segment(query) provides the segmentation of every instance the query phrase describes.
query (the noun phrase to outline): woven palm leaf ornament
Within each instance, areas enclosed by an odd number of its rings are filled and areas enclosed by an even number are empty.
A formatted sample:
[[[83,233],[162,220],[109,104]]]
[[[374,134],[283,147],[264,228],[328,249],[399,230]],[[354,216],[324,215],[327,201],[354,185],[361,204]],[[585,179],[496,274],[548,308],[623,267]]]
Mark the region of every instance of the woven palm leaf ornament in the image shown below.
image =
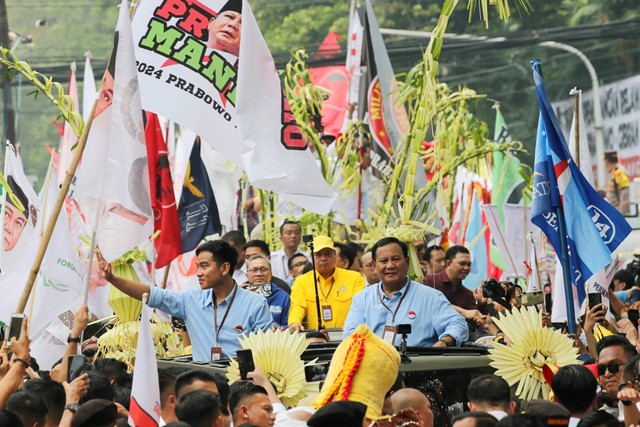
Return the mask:
[[[108,302],[116,317],[115,325],[101,336],[98,340],[98,357],[114,358],[133,366],[135,358],[140,323],[139,319],[142,308],[142,302],[126,295],[111,285]],[[154,312],[151,321],[151,328],[157,357],[166,357],[182,355],[183,350],[178,333],[174,331],[170,323],[161,321]],[[147,259],[146,251],[140,247],[127,252],[121,257],[111,263],[114,275],[138,282],[139,278],[134,268],[134,263],[138,262],[145,263]]]
[[[239,341],[243,349],[251,349],[255,364],[275,386],[278,396],[284,404],[293,407],[313,389],[313,383],[307,383],[305,376],[305,366],[314,364],[315,360],[306,364],[302,361],[301,356],[308,345],[304,334],[292,333],[279,330],[275,331],[269,330],[265,332],[261,330],[257,334],[252,332],[248,336],[244,335]],[[238,381],[240,374],[237,360],[232,358],[227,371],[227,377],[231,383]],[[315,392],[319,388],[316,383]]]
[[[496,375],[500,376],[511,386],[517,384],[516,395],[523,400],[529,400],[548,397],[551,390],[543,375],[543,368],[545,364],[564,366],[582,363],[577,359],[578,351],[573,345],[573,341],[569,337],[554,329],[543,327],[541,313],[534,307],[515,309],[505,315],[501,313],[498,318],[493,319],[497,326],[504,332],[509,344],[494,343],[494,348],[489,350],[491,361],[490,365],[496,369]]]

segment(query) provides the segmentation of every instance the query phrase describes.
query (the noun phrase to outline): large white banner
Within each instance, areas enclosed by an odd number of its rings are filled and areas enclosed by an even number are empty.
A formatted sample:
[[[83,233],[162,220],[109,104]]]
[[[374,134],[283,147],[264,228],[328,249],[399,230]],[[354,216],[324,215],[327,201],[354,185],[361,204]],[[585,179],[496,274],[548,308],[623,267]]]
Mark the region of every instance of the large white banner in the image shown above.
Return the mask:
[[[223,155],[245,170],[254,186],[278,192],[282,197],[312,211],[327,214],[336,195],[323,178],[295,120],[281,86],[273,60],[247,2],[240,0],[161,0],[140,2],[132,23],[143,108],[173,120],[194,131]]]
[[[636,76],[600,87],[600,95],[602,110],[605,151],[617,151],[620,160],[631,179],[640,176],[640,76]],[[595,150],[595,125],[593,97],[593,91],[584,91],[582,99],[583,113],[592,165],[596,165]],[[552,104],[565,135],[568,135],[574,112],[574,98]]]

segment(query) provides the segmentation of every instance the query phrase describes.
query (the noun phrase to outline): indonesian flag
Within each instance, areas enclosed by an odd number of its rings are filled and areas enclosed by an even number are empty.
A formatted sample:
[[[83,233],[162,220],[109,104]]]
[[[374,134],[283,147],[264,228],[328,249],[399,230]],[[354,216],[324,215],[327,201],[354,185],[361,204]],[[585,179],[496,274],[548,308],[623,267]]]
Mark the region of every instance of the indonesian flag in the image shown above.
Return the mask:
[[[157,427],[159,423],[161,408],[160,407],[160,395],[155,348],[150,323],[150,308],[145,304],[143,304],[140,324],[138,334],[138,338],[129,412],[129,424],[135,427]]]
[[[96,234],[96,241],[106,261],[113,261],[148,238],[153,231],[152,212],[149,191],[147,155],[139,91],[128,10],[128,1],[123,1],[120,7],[120,15],[116,29],[113,52],[103,79],[102,88],[80,167],[77,172],[74,196],[87,220],[91,225]]]
[[[181,253],[180,227],[169,162],[167,146],[164,140],[160,123],[156,114],[147,112],[147,121],[145,133],[147,146],[149,173],[149,180],[151,192],[151,200],[154,217],[154,231],[161,231],[160,235],[154,240],[157,255],[155,268],[161,268],[167,265]]]

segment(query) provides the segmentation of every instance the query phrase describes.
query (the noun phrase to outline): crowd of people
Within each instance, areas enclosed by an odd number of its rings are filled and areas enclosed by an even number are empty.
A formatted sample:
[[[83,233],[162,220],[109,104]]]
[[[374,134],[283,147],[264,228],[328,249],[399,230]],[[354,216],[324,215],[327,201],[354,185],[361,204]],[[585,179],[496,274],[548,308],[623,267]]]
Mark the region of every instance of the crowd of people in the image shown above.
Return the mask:
[[[521,304],[522,287],[501,281],[472,290],[462,284],[471,269],[470,253],[464,246],[443,247],[414,242],[425,276],[423,283],[409,279],[409,247],[394,237],[384,237],[369,248],[335,242],[327,236],[315,236],[309,253],[301,250],[301,226],[286,220],[279,229],[283,248],[272,253],[264,240],[246,240],[243,233],[232,231],[215,240],[202,243],[196,251],[199,289],[171,291],[117,277],[104,259],[98,263],[104,279],[136,300],[148,294],[148,306],[184,320],[194,362],[207,362],[235,357],[241,346],[238,338],[251,332],[271,330],[305,334],[309,343],[327,343],[331,332],[341,331],[342,341],[337,347],[319,390],[291,408],[284,405],[268,375],[257,366],[246,381],[232,381],[218,373],[184,367],[158,369],[161,425],[198,427],[203,426],[434,426],[433,403],[423,389],[406,387],[400,369],[400,326],[410,325],[406,344],[417,347],[454,347],[485,337],[509,343],[491,318]],[[468,384],[451,385],[466,389],[465,411],[454,414],[446,421],[453,426],[605,426],[640,424],[640,364],[637,318],[640,295],[635,262],[615,274],[609,294],[610,310],[600,304],[588,308],[579,320],[578,333],[570,338],[580,353],[575,365],[560,367],[549,382],[553,393],[548,400],[521,401],[514,398],[514,388],[497,375],[479,375]],[[79,345],[90,316],[85,305],[76,312],[65,356],[49,370],[41,369],[30,355],[26,323],[22,335],[3,350],[0,366],[0,426],[126,426],[131,395],[132,367],[115,359],[95,358],[95,349]],[[68,382],[69,357],[82,350],[92,363],[91,370]],[[544,327],[553,328],[548,316],[543,316]]]

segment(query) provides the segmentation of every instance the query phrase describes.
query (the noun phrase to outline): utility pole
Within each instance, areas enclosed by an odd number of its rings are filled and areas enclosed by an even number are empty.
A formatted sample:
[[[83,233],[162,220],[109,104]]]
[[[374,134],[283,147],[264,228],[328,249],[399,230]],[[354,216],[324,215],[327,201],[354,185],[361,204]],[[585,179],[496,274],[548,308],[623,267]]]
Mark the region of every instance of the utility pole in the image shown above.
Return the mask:
[[[1,85],[2,85],[3,97],[4,104],[3,109],[3,133],[4,137],[1,141],[8,140],[10,144],[15,144],[16,135],[15,126],[15,112],[13,102],[13,97],[10,76],[3,74],[7,71],[7,67],[3,66],[0,69],[0,76],[4,75]],[[5,0],[0,0],[0,45],[7,49],[11,48],[9,37],[9,30],[7,9]]]

